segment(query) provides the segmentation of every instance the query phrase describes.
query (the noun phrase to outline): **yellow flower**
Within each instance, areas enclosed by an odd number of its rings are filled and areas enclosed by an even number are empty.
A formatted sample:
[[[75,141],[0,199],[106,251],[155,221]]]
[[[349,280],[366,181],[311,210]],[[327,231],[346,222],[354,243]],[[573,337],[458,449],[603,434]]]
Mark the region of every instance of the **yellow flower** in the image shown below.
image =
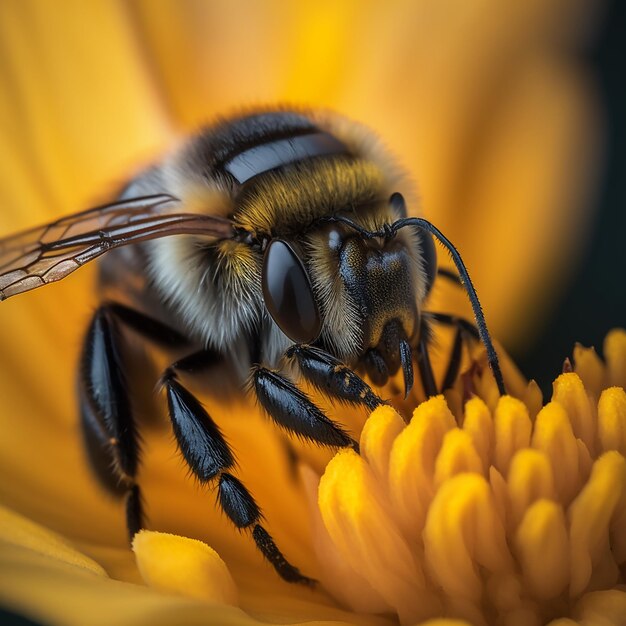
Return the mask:
[[[552,401],[535,413],[534,390],[529,386],[526,403],[510,396],[500,398],[492,411],[479,396],[474,396],[455,417],[442,395],[419,404],[408,426],[391,407],[380,407],[367,420],[361,436],[361,457],[351,451],[340,452],[330,461],[320,481],[314,537],[325,587],[357,612],[395,612],[403,625],[445,615],[476,624],[544,624],[553,619],[569,617],[583,622],[600,613],[608,624],[621,624],[626,611],[626,400],[625,386],[626,332],[614,330],[605,340],[606,368],[592,350],[576,349],[576,372],[565,373],[555,380]]]
[[[141,531],[133,541],[138,573],[125,549],[67,540],[9,510],[0,508],[0,597],[5,606],[55,623],[80,624],[95,610],[105,616],[91,623],[138,623],[151,614],[166,624],[223,623],[254,624],[313,619],[339,623],[396,624],[545,624],[622,624],[626,601],[626,331],[612,331],[605,341],[606,366],[592,351],[577,347],[576,369],[555,379],[552,401],[537,411],[537,388],[529,383],[523,401],[508,395],[497,400],[492,411],[478,394],[467,401],[462,412],[455,416],[442,395],[418,404],[408,425],[390,405],[377,408],[366,422],[361,435],[361,456],[351,450],[340,451],[325,465],[321,479],[308,463],[301,464],[297,490],[308,495],[308,519],[296,511],[284,528],[312,546],[313,556],[282,532],[281,538],[304,567],[321,581],[317,590],[282,583],[240,545],[241,553],[223,558],[202,541],[161,532]],[[448,393],[451,403],[461,389],[496,388],[490,374],[471,367]],[[281,499],[290,498],[286,483],[280,488]],[[169,493],[169,507],[181,506]],[[143,581],[149,588],[129,584]]]
[[[95,269],[89,267],[62,283],[0,305],[0,606],[48,624],[234,624],[325,622],[384,624],[442,614],[478,620],[481,610],[513,616],[571,614],[578,620],[621,614],[622,596],[610,591],[610,558],[623,563],[623,537],[601,535],[611,526],[609,501],[618,491],[618,470],[600,455],[623,439],[623,413],[613,395],[586,411],[581,389],[566,397],[576,451],[562,413],[558,434],[531,435],[520,404],[498,401],[486,372],[472,382],[487,407],[472,399],[458,429],[438,399],[419,408],[436,416],[431,433],[421,417],[406,428],[386,409],[371,417],[364,432],[363,457],[302,450],[307,469],[296,477],[276,431],[243,401],[210,409],[238,453],[240,475],[262,505],[269,529],[292,562],[322,582],[316,590],[282,584],[243,534],[237,534],[214,506],[213,497],[189,481],[166,428],[147,430],[141,476],[151,527],[164,533],[137,536],[136,558],[127,546],[121,506],[105,497],[87,468],[78,431],[72,384],[80,339],[96,300],[90,289]],[[0,229],[0,236],[103,201],[123,180],[185,133],[218,114],[249,104],[285,101],[332,108],[374,127],[419,179],[426,214],[461,248],[478,288],[493,331],[509,344],[524,337],[581,238],[589,207],[582,206],[594,171],[597,125],[593,89],[569,52],[594,4],[578,2],[576,10],[560,1],[468,2],[464,0],[304,2],[236,0],[90,1],[6,0],[0,4]],[[591,393],[623,382],[623,350],[617,347],[607,370],[588,352],[576,356],[577,371]],[[446,520],[451,506],[470,529],[490,528],[479,547],[466,532],[450,555],[440,540],[447,526],[428,521],[433,516]],[[541,405],[540,393],[508,368],[507,381],[534,419]],[[598,510],[594,528],[577,527],[574,543],[560,533],[577,500],[585,514]],[[568,555],[568,570],[537,568],[535,548],[550,537],[543,554],[558,561],[568,540],[580,551]],[[432,308],[460,311],[462,294],[434,292]],[[408,456],[392,457],[397,442],[433,457],[413,466]],[[462,420],[462,387],[446,395],[451,414]],[[353,509],[337,507],[338,496],[350,486],[363,497],[346,499]],[[423,526],[424,549],[410,519],[413,513]],[[535,455],[517,460],[527,436]],[[352,522],[363,530],[362,544],[347,532]],[[558,472],[547,468],[543,458],[564,460]],[[612,509],[614,516],[624,509],[622,499]],[[348,467],[345,484],[335,476]],[[553,471],[552,491],[543,479]]]

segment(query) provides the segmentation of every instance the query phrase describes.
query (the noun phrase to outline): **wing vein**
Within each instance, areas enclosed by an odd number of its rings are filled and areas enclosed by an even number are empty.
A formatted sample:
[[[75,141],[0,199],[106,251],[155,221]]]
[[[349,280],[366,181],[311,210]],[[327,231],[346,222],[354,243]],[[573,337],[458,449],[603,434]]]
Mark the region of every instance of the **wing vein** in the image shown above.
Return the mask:
[[[219,240],[232,237],[234,233],[231,220],[219,217],[192,213],[173,213],[164,211],[179,201],[168,195],[158,195],[126,200],[84,211],[55,221],[42,227],[33,228],[0,240],[0,300],[64,278],[84,264],[117,247],[169,236],[188,234]]]

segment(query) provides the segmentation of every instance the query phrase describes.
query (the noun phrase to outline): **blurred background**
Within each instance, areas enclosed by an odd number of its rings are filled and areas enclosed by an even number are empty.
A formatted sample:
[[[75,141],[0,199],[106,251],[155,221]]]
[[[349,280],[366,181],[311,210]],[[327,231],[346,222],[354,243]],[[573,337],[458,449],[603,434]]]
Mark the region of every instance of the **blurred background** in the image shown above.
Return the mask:
[[[3,0],[0,11],[0,236],[107,200],[123,181],[170,147],[178,137],[239,108],[283,102],[334,109],[373,128],[419,184],[422,207],[411,207],[437,224],[462,251],[493,330],[529,377],[535,377],[546,391],[576,341],[599,348],[607,330],[626,323],[626,299],[621,283],[625,267],[621,238],[625,227],[624,48],[624,3],[589,0],[433,0],[285,2],[281,0],[151,1]],[[45,358],[66,359],[58,380],[70,370],[83,326],[94,303],[92,267],[60,285],[3,303],[0,312],[3,347],[1,368],[27,371],[26,343]],[[433,296],[432,309],[469,312],[464,296],[442,286]]]
[[[592,36],[579,52],[579,58],[587,67],[593,78],[597,90],[604,127],[603,153],[600,157],[601,167],[591,202],[592,220],[587,229],[585,241],[571,260],[571,274],[566,278],[565,287],[557,296],[538,325],[533,340],[515,350],[518,362],[527,375],[537,377],[547,394],[555,369],[574,341],[600,349],[606,329],[626,324],[626,290],[623,283],[626,269],[626,259],[622,238],[626,232],[626,115],[626,4],[617,0],[606,4],[602,10]]]

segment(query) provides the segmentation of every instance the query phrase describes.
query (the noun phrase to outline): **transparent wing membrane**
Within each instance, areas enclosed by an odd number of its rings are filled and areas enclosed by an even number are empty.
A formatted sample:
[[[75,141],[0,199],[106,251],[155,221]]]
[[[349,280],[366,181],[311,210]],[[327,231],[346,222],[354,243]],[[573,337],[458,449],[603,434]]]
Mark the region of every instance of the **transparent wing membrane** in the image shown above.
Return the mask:
[[[169,213],[164,212],[176,205],[177,200],[168,195],[158,195],[123,201],[95,208],[62,218],[49,224],[12,235],[0,241],[0,301],[13,296],[61,279],[88,262],[117,247],[148,240],[180,234],[196,234],[218,239],[231,237],[233,233],[230,221],[222,218],[197,214]]]

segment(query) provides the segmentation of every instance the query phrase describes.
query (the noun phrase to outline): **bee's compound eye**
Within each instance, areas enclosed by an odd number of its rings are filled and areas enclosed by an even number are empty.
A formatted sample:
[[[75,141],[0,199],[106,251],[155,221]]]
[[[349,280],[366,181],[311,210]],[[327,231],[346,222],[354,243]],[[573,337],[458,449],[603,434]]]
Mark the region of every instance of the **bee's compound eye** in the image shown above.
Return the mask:
[[[276,238],[269,245],[265,253],[262,277],[262,286],[265,303],[269,313],[281,329],[289,338],[298,343],[312,342],[318,337],[321,330],[321,319],[310,281],[302,262],[290,245]]]

